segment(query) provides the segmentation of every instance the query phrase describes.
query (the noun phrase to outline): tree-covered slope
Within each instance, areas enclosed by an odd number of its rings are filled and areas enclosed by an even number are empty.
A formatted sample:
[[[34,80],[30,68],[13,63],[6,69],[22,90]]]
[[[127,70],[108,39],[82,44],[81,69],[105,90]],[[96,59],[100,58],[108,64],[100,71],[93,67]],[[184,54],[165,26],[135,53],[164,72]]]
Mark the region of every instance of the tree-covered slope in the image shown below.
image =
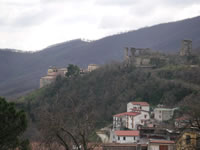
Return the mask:
[[[193,93],[198,92],[200,88],[199,77],[200,76],[199,67],[194,68],[187,66],[180,66],[166,67],[155,69],[136,68],[133,66],[124,66],[124,64],[120,64],[116,63],[116,64],[105,65],[99,69],[87,74],[76,77],[66,78],[64,79],[58,78],[55,83],[45,88],[41,89],[29,94],[26,96],[19,99],[19,102],[24,105],[27,110],[33,118],[31,119],[35,119],[35,114],[39,109],[43,109],[47,106],[53,105],[57,102],[62,103],[70,103],[71,100],[75,101],[78,107],[89,105],[94,108],[95,112],[97,115],[99,121],[111,121],[113,114],[121,112],[126,111],[126,106],[127,102],[132,101],[146,101],[153,105],[153,106],[161,103],[165,104],[169,106],[175,106],[180,102],[187,96]]]

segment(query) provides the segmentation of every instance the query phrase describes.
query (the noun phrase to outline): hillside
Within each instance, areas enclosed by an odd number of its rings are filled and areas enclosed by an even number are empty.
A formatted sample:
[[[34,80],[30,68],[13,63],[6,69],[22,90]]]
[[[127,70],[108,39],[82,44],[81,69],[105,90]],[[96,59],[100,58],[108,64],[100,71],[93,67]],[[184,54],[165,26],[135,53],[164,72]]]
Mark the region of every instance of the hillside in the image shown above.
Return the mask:
[[[192,39],[194,49],[200,47],[200,30],[199,25],[200,21],[200,17],[196,17],[194,18],[188,19],[176,22],[162,24],[150,27],[146,27],[141,29],[120,34],[110,36],[91,42],[85,42],[81,40],[75,40],[50,46],[38,52],[32,53],[25,53],[1,50],[0,51],[0,67],[1,71],[0,78],[0,95],[10,97],[17,96],[37,88],[39,87],[39,80],[41,76],[45,75],[47,70],[49,66],[65,67],[70,63],[76,64],[82,67],[86,67],[90,63],[102,64],[116,60],[123,60],[123,51],[124,47],[128,46],[145,48],[149,48],[160,51],[165,52],[176,52],[179,50],[181,41],[183,39]]]
[[[151,106],[155,106],[158,104],[163,104],[174,107],[178,105],[187,97],[200,91],[200,67],[192,67],[184,65],[166,65],[160,68],[137,68],[133,66],[127,66],[121,63],[112,64],[106,65],[92,72],[87,74],[69,78],[63,78],[65,79],[58,78],[55,83],[45,88],[39,89],[18,100],[18,106],[26,110],[34,124],[42,118],[43,112],[55,113],[59,111],[67,110],[70,111],[73,109],[81,112],[80,117],[84,115],[81,114],[87,110],[91,110],[96,120],[98,120],[96,128],[99,128],[111,123],[113,114],[126,111],[126,104],[130,101],[145,101],[151,104]],[[30,135],[31,133],[34,138],[33,129],[29,129]],[[72,112],[68,112],[70,116]],[[70,104],[73,102],[74,105]]]

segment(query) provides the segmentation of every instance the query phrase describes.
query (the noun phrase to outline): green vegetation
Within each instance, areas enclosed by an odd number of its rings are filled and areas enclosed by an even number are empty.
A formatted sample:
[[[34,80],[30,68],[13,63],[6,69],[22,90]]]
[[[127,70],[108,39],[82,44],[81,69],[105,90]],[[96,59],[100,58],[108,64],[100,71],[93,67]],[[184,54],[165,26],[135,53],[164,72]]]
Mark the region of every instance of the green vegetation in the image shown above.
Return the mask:
[[[69,64],[67,68],[68,72],[66,74],[67,77],[78,76],[80,73],[80,68],[78,66],[71,64]]]
[[[74,99],[81,105],[92,104],[92,107],[94,107],[95,111],[98,115],[99,122],[111,121],[112,115],[116,113],[125,111],[126,105],[127,102],[137,100],[146,101],[153,105],[157,105],[159,103],[163,103],[169,105],[174,105],[180,102],[184,97],[193,93],[198,90],[200,84],[198,80],[200,74],[199,67],[197,68],[183,67],[180,72],[175,69],[167,69],[167,67],[163,69],[146,69],[136,68],[133,66],[124,67],[123,64],[112,64],[102,67],[102,68],[85,75],[62,79],[58,79],[55,83],[48,87],[44,89],[39,90],[33,94],[31,94],[23,98],[25,101],[28,111],[34,116],[35,108],[42,107],[47,104],[49,105],[54,103],[58,98],[60,102],[66,101],[70,98]],[[186,74],[194,74],[195,77],[190,78]]]
[[[29,144],[28,140],[23,140],[21,137],[22,133],[23,134],[27,127],[27,123],[26,116],[24,111],[17,111],[13,103],[7,103],[5,99],[0,97],[0,149],[2,150],[6,150],[18,148],[21,150],[28,150],[29,148]]]

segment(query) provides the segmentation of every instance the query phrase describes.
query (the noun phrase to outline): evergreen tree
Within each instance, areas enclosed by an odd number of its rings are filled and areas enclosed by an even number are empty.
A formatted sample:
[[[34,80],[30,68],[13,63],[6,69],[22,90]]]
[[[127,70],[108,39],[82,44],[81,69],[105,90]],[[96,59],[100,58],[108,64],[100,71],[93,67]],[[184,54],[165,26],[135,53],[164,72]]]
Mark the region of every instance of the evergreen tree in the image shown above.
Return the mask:
[[[78,66],[71,64],[69,64],[67,68],[68,69],[68,73],[67,71],[66,75],[68,77],[76,76],[80,74],[80,68]]]
[[[27,127],[27,121],[26,116],[24,111],[20,110],[16,110],[14,103],[7,103],[5,99],[0,97],[0,149],[3,150],[16,149],[14,148],[25,149],[27,150],[29,148],[25,148],[28,144],[27,139],[25,143],[20,137],[26,129]]]

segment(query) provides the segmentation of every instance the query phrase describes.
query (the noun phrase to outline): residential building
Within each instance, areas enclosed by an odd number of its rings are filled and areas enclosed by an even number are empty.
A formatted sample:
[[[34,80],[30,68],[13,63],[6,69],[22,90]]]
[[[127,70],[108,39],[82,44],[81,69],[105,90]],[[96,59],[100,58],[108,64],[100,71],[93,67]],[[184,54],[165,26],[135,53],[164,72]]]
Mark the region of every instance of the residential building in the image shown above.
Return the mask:
[[[113,118],[113,129],[115,130],[124,129],[122,128],[133,129],[138,129],[139,126],[143,126],[147,120],[148,121],[150,119],[149,112],[149,104],[146,102],[131,102],[127,104],[127,112],[122,113],[114,115]]]
[[[176,142],[176,150],[200,150],[200,131],[198,130],[191,129],[187,129],[187,130],[182,132],[182,133],[179,137]]]
[[[147,145],[145,144],[128,143],[105,143],[107,144],[103,144],[102,147],[103,150],[147,150]]]
[[[113,138],[113,142],[120,143],[137,143],[139,140],[139,131],[137,130],[117,130],[119,131],[114,131]]]
[[[172,108],[174,109],[170,108],[165,108],[159,107],[161,108],[155,108],[154,111],[154,116],[155,120],[160,121],[165,121],[169,120],[173,117],[174,111],[174,110],[178,108]]]
[[[123,113],[117,114],[113,116],[113,129],[115,130],[124,129],[122,128],[133,129],[137,129],[137,125],[140,124],[140,119],[139,115],[142,113],[136,112],[125,112]]]
[[[87,71],[90,72],[99,68],[99,66],[95,64],[89,64],[88,67]]]
[[[175,142],[174,141],[166,140],[151,139],[150,138],[148,146],[148,150],[175,150]]]
[[[189,123],[190,122],[190,118],[187,116],[181,116],[183,117],[176,118],[174,123],[176,128],[182,128],[186,127]]]
[[[127,105],[127,112],[139,111],[138,110],[140,111],[141,110],[149,112],[150,111],[150,107],[148,103],[146,102],[129,102]]]

